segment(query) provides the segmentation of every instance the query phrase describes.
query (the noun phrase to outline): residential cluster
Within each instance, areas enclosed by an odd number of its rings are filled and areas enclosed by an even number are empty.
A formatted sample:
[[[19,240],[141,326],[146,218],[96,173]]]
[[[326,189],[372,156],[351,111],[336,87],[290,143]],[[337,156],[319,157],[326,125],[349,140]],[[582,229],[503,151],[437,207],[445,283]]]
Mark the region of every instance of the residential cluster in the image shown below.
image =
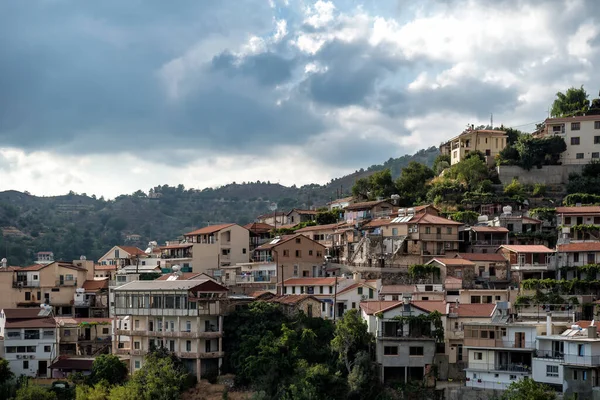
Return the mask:
[[[337,320],[350,310],[357,310],[376,339],[375,356],[382,382],[405,382],[435,378],[456,380],[475,388],[504,389],[512,382],[525,378],[552,385],[559,391],[587,396],[600,388],[599,301],[591,295],[577,295],[559,302],[527,302],[538,290],[525,282],[568,281],[580,277],[577,267],[597,264],[600,260],[600,206],[555,207],[552,219],[535,219],[524,204],[483,204],[477,222],[469,225],[449,218],[433,205],[398,206],[393,198],[362,202],[348,196],[327,203],[326,210],[337,217],[334,223],[316,224],[320,210],[294,209],[257,216],[256,221],[243,226],[233,223],[205,226],[162,244],[150,242],[145,250],[131,246],[115,246],[98,260],[58,261],[51,252],[41,252],[33,266],[14,267],[4,258],[0,267],[0,355],[9,361],[11,370],[20,375],[62,378],[74,372],[90,373],[95,355],[113,353],[124,359],[132,373],[144,366],[144,356],[154,348],[164,347],[182,359],[187,368],[199,378],[210,371],[218,371],[223,361],[223,326],[229,312],[257,300],[280,304],[285,313]],[[600,129],[591,118],[578,117],[547,121],[545,134],[568,137],[564,163],[599,158],[592,145],[575,135],[586,129]],[[478,150],[491,159],[507,145],[504,131],[470,129],[441,146],[455,164],[470,150]]]

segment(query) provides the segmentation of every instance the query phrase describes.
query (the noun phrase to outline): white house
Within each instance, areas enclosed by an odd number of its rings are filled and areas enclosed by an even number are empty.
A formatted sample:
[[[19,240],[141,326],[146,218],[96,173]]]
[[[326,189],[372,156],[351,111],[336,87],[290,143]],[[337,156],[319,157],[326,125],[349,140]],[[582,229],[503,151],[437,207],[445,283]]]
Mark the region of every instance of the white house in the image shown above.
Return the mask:
[[[561,153],[560,160],[563,165],[576,164],[586,164],[593,160],[600,159],[600,115],[590,115],[588,116],[578,116],[559,118],[548,118],[544,123],[544,127],[541,134],[545,136],[557,136],[562,137],[565,141],[567,148],[565,152]]]
[[[49,377],[48,367],[57,356],[58,340],[57,326],[54,318],[50,316],[38,316],[42,309],[38,308],[18,308],[16,309],[3,309],[0,313],[0,335],[5,339],[1,342],[5,358],[9,363],[10,369],[16,376],[25,375],[31,377]]]

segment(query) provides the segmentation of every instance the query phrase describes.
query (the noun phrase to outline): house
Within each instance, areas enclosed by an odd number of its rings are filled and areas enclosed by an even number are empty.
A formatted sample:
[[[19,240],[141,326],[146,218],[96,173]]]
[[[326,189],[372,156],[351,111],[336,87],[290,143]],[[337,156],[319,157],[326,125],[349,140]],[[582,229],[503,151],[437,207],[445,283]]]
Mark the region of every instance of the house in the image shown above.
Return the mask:
[[[38,308],[43,304],[50,304],[55,307],[55,315],[71,315],[75,312],[73,302],[75,291],[88,279],[93,279],[93,261],[76,260],[71,262],[57,261],[43,265],[35,264],[27,267],[7,268],[0,268],[0,285],[3,289],[3,294],[0,298],[0,308],[34,307]]]
[[[586,116],[575,116],[560,118],[549,118],[545,120],[542,130],[537,135],[549,137],[554,136],[562,137],[565,141],[567,148],[564,152],[560,154],[560,161],[562,165],[583,164],[587,164],[593,160],[598,160],[600,157],[600,116],[596,115],[590,115]]]
[[[412,284],[385,284],[380,287],[379,295],[386,301],[401,301],[405,298],[412,299],[414,294],[416,291],[416,285]]]
[[[600,241],[600,206],[578,206],[574,207],[556,207],[557,226],[562,227],[561,235],[559,241],[563,243],[570,241]]]
[[[273,226],[264,223],[254,222],[243,226],[250,232],[250,241],[249,250],[251,255],[255,248],[263,244],[268,242],[272,239],[271,234],[274,228]]]
[[[554,277],[555,269],[554,260],[554,251],[542,245],[502,245],[496,252],[502,254],[509,262],[510,268],[514,278],[519,281],[524,279],[535,278],[547,278]]]
[[[379,225],[373,233],[365,234],[358,243],[354,244],[354,251],[348,262],[353,265],[377,266],[381,267],[388,266],[407,266],[417,264],[423,264],[437,256],[452,256],[459,251],[459,227],[464,224],[425,212],[417,213],[412,209],[400,209],[398,217],[377,221]]]
[[[81,317],[93,317],[97,318],[108,317],[109,300],[108,302],[109,278],[96,278],[92,280],[85,280],[81,288],[76,289],[74,300],[75,314]]]
[[[284,280],[282,292],[286,295],[303,294],[313,295],[318,299],[322,301],[321,308],[321,314],[323,318],[330,318],[335,319],[341,315],[345,309],[344,306],[344,301],[337,302],[334,308],[334,304],[336,300],[337,293],[357,282],[355,280],[346,278],[328,277],[314,278],[291,278]],[[362,294],[373,300],[376,294],[375,289],[367,290]]]
[[[490,285],[498,286],[500,283],[510,281],[510,274],[508,260],[501,254],[493,252],[488,253],[459,253],[455,255],[455,258],[459,258],[470,261],[475,264],[476,281]]]
[[[228,224],[212,225],[184,234],[184,240],[180,243],[170,243],[161,247],[163,263],[161,266],[163,270],[171,270],[174,265],[180,266],[184,272],[202,272],[217,277],[221,277],[221,268],[249,261],[250,231],[238,224]]]
[[[344,208],[345,217],[346,223],[352,224],[366,220],[388,216],[393,213],[393,205],[389,202],[385,200],[377,200],[375,201],[370,201],[350,204]]]
[[[51,371],[51,376],[56,379],[63,379],[67,378],[74,373],[80,373],[86,376],[91,374],[94,358],[69,358],[61,356],[47,368]]]
[[[117,266],[115,265],[107,265],[95,264],[94,267],[94,278],[107,278],[114,279],[114,276],[117,270]]]
[[[536,337],[543,332],[544,324],[526,323],[509,323],[504,321],[499,323],[482,323],[470,322],[463,325],[464,335],[463,344],[467,365],[465,370],[467,387],[504,390],[512,383],[522,379],[532,379],[532,359],[536,349]]]
[[[485,156],[487,165],[491,166],[495,165],[495,157],[506,147],[507,143],[506,133],[501,130],[475,129],[471,126],[463,132],[440,146],[440,153],[450,155],[451,161],[451,166],[465,159],[466,155],[470,152],[479,151]]]
[[[137,247],[133,246],[114,246],[105,254],[98,260],[98,264],[103,265],[115,265],[119,267],[123,267],[129,265],[135,264],[139,258],[146,257],[146,253],[142,250]]]
[[[271,225],[275,227],[279,227],[287,223],[287,213],[282,211],[277,211],[261,215],[256,218],[256,222]]]
[[[353,279],[355,282],[337,291],[335,300],[337,305],[337,316],[340,317],[349,309],[358,309],[361,301],[367,301],[376,298],[381,286],[381,280],[368,281],[362,280],[360,273],[355,273]]]
[[[498,227],[503,227],[509,230],[509,242],[504,244],[531,245],[539,244],[544,245],[548,245],[548,242],[542,237],[543,229],[543,221],[523,215],[513,215],[511,211],[508,213],[504,213],[490,221],[491,226]]]
[[[375,349],[380,378],[383,383],[389,383],[393,382],[404,383],[412,381],[423,382],[430,373],[433,364],[436,351],[436,345],[434,321],[419,316],[429,315],[431,311],[427,310],[422,302],[416,304],[400,301],[367,301],[361,303],[361,315],[367,322],[368,329],[375,337],[376,342]],[[437,304],[441,311],[443,302],[431,302]],[[426,307],[430,310],[434,307]]]
[[[316,210],[293,209],[286,214],[286,224],[291,225],[296,225],[300,223],[306,222],[315,221],[318,213]]]
[[[297,294],[293,295],[277,296],[267,300],[267,302],[279,304],[286,315],[293,318],[301,312],[309,318],[321,317],[321,301],[314,296],[307,294]]]
[[[330,211],[338,209],[343,209],[352,204],[353,204],[354,200],[352,196],[341,198],[340,198],[327,203],[327,206],[329,210]]]
[[[141,368],[144,362],[144,357],[152,347],[165,347],[182,359],[187,369],[199,379],[210,370],[219,373],[223,358],[223,321],[227,299],[227,288],[210,279],[176,280],[134,281],[114,289],[115,299],[115,316],[119,319],[113,339],[113,353],[130,356],[130,370],[132,374]]]
[[[56,322],[59,329],[59,356],[92,357],[102,354],[110,354],[112,342],[112,319],[108,318],[85,318],[63,317],[57,317]]]
[[[467,253],[494,253],[500,245],[509,244],[509,231],[506,227],[484,226],[472,226],[464,229],[460,234],[467,248]]]
[[[326,247],[326,251],[325,255],[335,258],[337,258],[348,243],[347,234],[347,228],[351,228],[344,222],[339,223],[327,224],[321,225],[309,226],[296,230],[295,233],[304,235]]]
[[[433,282],[443,282],[448,275],[463,280],[463,287],[469,287],[474,285],[475,281],[475,264],[471,261],[459,258],[448,258],[436,257],[429,261],[426,265],[437,266],[439,269],[439,276],[433,276]]]
[[[16,376],[24,375],[30,377],[39,377],[44,378],[49,376],[48,367],[58,355],[57,342],[58,335],[56,321],[46,310],[37,308],[5,308],[0,311],[0,334],[4,339],[0,344],[4,357],[8,361],[10,369]]]
[[[52,262],[54,262],[54,256],[53,252],[49,251],[41,251],[37,253],[36,254],[36,260],[34,264],[46,265]]]
[[[271,241],[256,248],[251,262],[245,263],[239,263],[234,266],[224,268],[223,283],[230,287],[234,286],[244,289],[241,291],[249,293],[258,290],[275,290],[275,285],[285,279],[291,277],[321,277],[326,276],[323,265],[325,250],[323,245],[301,234],[294,234],[275,237]]]
[[[557,244],[557,266],[559,277],[561,278],[570,280],[578,277],[577,268],[586,265],[600,263],[600,242],[572,242],[574,243],[562,244]],[[587,277],[585,272],[581,272],[582,275],[580,279],[598,279],[595,277]]]
[[[600,323],[592,321],[578,321],[571,328],[564,331],[560,334],[537,335],[537,343],[536,352],[533,359],[533,379],[537,382],[545,383],[568,396],[576,395],[580,399],[594,399],[598,389],[600,376],[600,340],[597,333]]]

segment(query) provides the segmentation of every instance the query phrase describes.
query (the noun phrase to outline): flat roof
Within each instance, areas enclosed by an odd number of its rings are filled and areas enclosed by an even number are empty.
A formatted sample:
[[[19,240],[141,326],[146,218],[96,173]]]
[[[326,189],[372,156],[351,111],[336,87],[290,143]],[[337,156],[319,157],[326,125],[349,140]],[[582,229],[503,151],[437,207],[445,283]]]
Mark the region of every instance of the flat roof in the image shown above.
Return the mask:
[[[191,280],[177,280],[171,281],[165,280],[155,281],[132,281],[114,289],[114,291],[133,291],[156,290],[189,290],[206,282],[212,282],[208,279],[204,278],[205,279]]]

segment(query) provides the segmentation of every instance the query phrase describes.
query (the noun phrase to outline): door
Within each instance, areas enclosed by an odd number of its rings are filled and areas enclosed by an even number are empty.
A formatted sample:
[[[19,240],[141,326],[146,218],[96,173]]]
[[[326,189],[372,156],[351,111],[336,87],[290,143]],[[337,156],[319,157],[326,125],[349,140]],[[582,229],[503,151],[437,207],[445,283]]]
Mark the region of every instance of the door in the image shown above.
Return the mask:
[[[338,318],[342,316],[344,312],[344,304],[342,303],[337,303],[337,316]]]
[[[91,338],[91,328],[86,327],[84,331],[85,339],[86,340],[90,340]]]
[[[60,275],[59,280],[61,287],[64,283],[64,275]]]
[[[46,377],[47,375],[47,361],[43,361],[42,360],[38,361],[38,375],[41,377]]]
[[[205,340],[205,352],[207,353],[211,352],[211,340]]]
[[[517,348],[524,348],[525,346],[525,333],[523,332],[515,332],[515,343],[514,347]]]

